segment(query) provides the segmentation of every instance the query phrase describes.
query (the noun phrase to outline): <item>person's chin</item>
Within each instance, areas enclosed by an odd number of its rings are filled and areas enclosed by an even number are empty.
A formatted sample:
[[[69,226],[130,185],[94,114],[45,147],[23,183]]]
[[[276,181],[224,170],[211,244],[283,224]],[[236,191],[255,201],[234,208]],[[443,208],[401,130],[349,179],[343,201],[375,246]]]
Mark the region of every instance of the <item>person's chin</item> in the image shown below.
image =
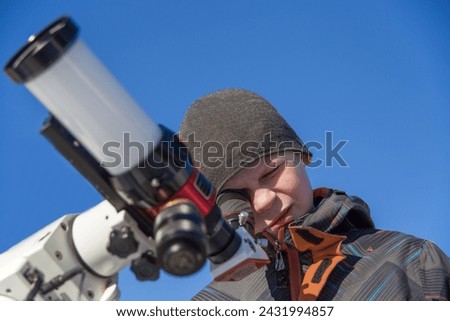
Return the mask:
[[[288,209],[272,222],[269,226],[268,230],[270,230],[270,234],[275,237],[277,237],[278,231],[281,227],[287,227],[294,219],[292,215],[292,213],[291,208],[288,208]]]

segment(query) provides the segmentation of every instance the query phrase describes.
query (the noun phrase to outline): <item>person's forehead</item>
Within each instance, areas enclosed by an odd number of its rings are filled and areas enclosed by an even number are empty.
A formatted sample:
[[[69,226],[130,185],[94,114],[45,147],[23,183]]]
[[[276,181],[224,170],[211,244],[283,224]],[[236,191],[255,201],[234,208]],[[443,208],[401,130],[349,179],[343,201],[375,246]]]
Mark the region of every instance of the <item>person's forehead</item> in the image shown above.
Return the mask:
[[[238,188],[245,185],[250,181],[258,179],[261,176],[265,174],[267,170],[273,169],[280,160],[285,160],[287,153],[283,154],[274,154],[268,155],[251,163],[242,169],[234,175],[224,184],[223,189],[232,188]]]

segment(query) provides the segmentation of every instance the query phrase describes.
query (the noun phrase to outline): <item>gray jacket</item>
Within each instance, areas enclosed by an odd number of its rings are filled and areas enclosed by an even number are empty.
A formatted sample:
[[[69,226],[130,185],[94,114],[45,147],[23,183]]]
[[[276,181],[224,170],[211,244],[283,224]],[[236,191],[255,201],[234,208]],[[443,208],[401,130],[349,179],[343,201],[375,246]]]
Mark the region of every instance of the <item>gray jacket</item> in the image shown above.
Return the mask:
[[[362,300],[450,300],[450,259],[433,243],[404,233],[375,229],[368,207],[360,198],[347,196],[344,192],[323,188],[315,191],[315,210],[298,219],[286,228],[283,240],[269,239],[273,245],[266,250],[272,259],[270,264],[240,281],[234,282],[212,282],[197,294],[192,300]]]

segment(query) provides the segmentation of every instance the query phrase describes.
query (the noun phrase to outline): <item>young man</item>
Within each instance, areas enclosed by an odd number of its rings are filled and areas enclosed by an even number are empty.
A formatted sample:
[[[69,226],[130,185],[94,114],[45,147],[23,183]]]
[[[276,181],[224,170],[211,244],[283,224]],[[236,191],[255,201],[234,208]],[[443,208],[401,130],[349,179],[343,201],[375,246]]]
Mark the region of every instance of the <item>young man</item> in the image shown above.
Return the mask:
[[[309,164],[312,156],[294,131],[267,100],[256,94],[245,90],[235,89],[215,92],[198,100],[189,108],[180,128],[180,137],[187,145],[195,164],[216,187],[219,194],[231,190],[238,190],[246,195],[250,201],[255,220],[255,232],[257,236],[269,240],[266,250],[272,262],[240,281],[230,282],[212,282],[195,296],[193,300],[448,300],[450,296],[450,260],[434,243],[401,233],[376,229],[370,215],[368,206],[359,198],[350,196],[341,191],[323,188],[312,190],[304,166]]]

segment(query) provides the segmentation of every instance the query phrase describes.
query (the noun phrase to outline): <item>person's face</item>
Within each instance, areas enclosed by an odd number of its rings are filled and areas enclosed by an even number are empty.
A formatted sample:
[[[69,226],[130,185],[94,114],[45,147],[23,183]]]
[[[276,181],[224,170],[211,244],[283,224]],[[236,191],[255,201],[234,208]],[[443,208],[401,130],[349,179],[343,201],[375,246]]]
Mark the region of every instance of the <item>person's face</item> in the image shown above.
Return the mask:
[[[294,152],[286,152],[285,155],[277,156],[272,155],[255,163],[255,165],[242,169],[225,183],[222,189],[237,189],[241,190],[247,194],[251,201],[255,219],[255,233],[260,233],[264,230],[268,231],[272,236],[277,237],[277,231],[279,227],[288,223],[308,212],[312,209],[313,203],[312,189],[310,183],[299,155],[294,156]]]

